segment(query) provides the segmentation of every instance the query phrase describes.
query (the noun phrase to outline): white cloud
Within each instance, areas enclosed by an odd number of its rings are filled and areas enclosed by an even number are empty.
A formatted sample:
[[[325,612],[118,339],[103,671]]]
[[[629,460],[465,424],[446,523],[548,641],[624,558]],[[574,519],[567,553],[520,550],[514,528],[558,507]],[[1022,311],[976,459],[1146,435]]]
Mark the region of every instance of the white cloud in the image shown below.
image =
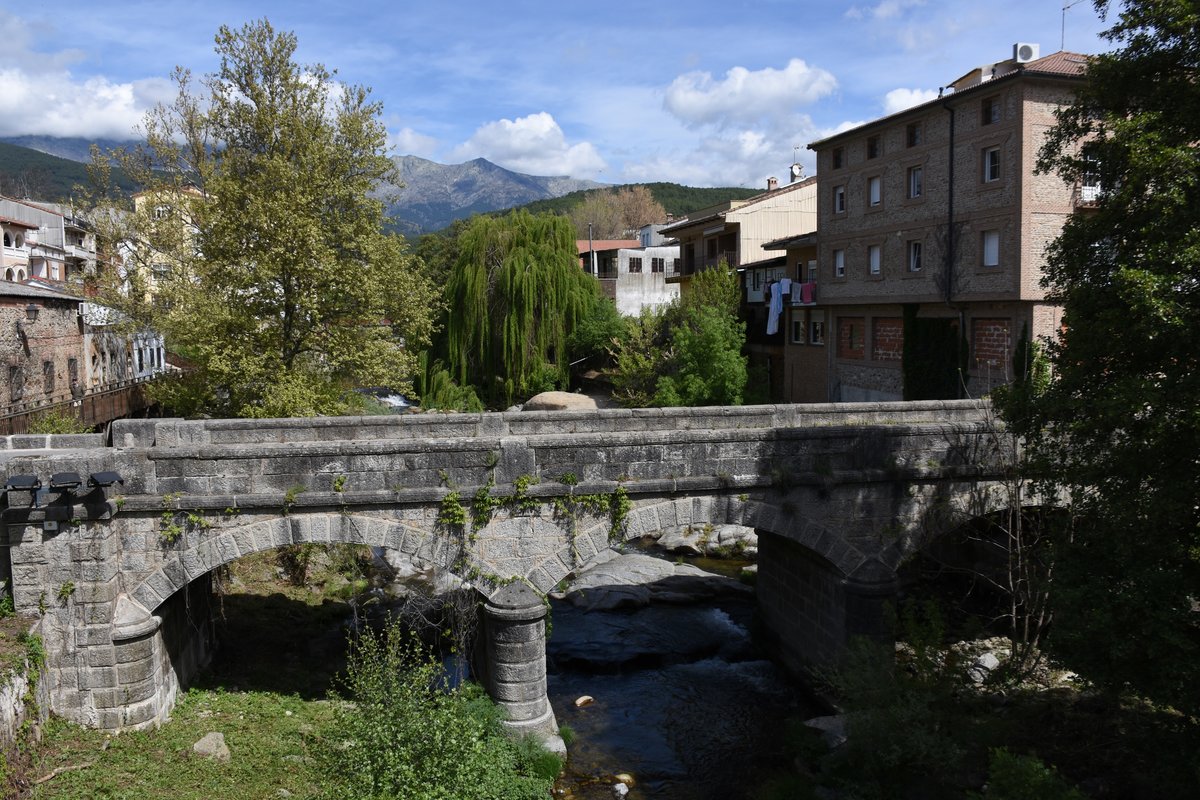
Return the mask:
[[[145,111],[154,104],[170,98],[173,92],[171,83],[164,79],[150,79],[126,82],[115,82],[101,76],[81,78],[72,74],[69,67],[83,59],[82,53],[71,48],[48,53],[31,49],[30,26],[17,17],[0,11],[0,29],[5,30],[5,44],[0,57],[0,135],[48,135],[66,137],[101,137],[121,139],[131,138],[135,127],[141,123]]]
[[[939,96],[936,90],[899,88],[890,91],[886,94],[883,105],[885,116],[893,114],[935,99]]]
[[[715,80],[709,72],[690,72],[676,78],[666,90],[663,106],[686,125],[704,125],[733,126],[751,119],[776,118],[793,113],[797,106],[812,103],[836,90],[837,80],[826,70],[810,66],[800,59],[791,59],[783,70],[770,68],[754,71],[739,66],[729,69],[722,80]]]
[[[695,141],[692,147],[670,151],[662,150],[651,156],[626,163],[621,172],[621,180],[629,182],[667,180],[693,186],[740,186],[765,189],[767,177],[777,177],[782,184],[788,181],[788,168],[795,157],[804,165],[806,174],[812,175],[815,167],[814,154],[805,147],[820,136],[811,119],[804,115],[793,115],[768,126],[731,129],[716,128]]]
[[[413,155],[425,158],[432,158],[438,148],[438,139],[418,133],[411,128],[406,127],[399,130],[388,132],[387,143],[389,149],[397,155]]]
[[[148,80],[116,84],[100,76],[77,82],[68,72],[44,73],[27,73],[18,68],[0,69],[0,85],[5,89],[0,94],[0,135],[48,135],[66,137],[106,137],[120,139],[130,139],[148,107],[171,95],[170,83],[164,80]]]
[[[901,16],[908,9],[925,5],[925,0],[884,0],[875,5],[865,7],[853,6],[844,13],[845,18],[858,20],[870,17],[876,20],[893,20]]]
[[[568,144],[564,133],[551,114],[543,111],[513,120],[502,119],[485,124],[477,129],[468,141],[456,148],[450,156],[456,161],[482,157],[503,167],[528,174],[584,176],[595,174],[607,166],[591,143]]]

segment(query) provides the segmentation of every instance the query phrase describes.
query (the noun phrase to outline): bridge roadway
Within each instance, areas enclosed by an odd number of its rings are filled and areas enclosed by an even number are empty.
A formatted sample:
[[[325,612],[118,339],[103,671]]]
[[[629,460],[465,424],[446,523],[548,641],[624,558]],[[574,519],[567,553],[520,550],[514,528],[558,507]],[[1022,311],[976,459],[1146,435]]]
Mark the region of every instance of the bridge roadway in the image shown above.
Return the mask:
[[[450,570],[474,584],[484,599],[484,681],[518,730],[553,731],[554,719],[546,697],[543,594],[614,543],[680,524],[744,524],[760,534],[757,602],[783,662],[796,669],[833,660],[853,634],[880,635],[883,605],[894,593],[897,567],[936,535],[1004,504],[993,424],[987,406],[975,401],[455,414],[267,420],[124,420],[113,423],[109,435],[0,438],[0,469],[6,477],[36,474],[46,488],[52,473],[117,471],[126,482],[108,488],[6,492],[5,539],[0,565],[19,611],[41,615],[38,627],[46,643],[52,709],[76,722],[113,730],[152,726],[168,716],[179,687],[207,662],[214,644],[209,602],[212,570],[247,554],[295,543],[353,542],[395,550],[420,566]],[[492,497],[519,495],[525,501],[472,523],[471,500],[480,491]],[[455,492],[466,511],[465,523],[446,522]]]

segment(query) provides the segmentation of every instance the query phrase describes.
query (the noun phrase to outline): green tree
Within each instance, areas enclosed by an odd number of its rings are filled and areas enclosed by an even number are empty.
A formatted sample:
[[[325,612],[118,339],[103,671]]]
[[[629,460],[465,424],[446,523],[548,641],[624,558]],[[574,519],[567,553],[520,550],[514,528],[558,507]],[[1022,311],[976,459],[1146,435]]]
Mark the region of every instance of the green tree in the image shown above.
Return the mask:
[[[112,191],[102,190],[100,214],[110,248],[124,247],[125,268],[109,297],[137,324],[152,324],[194,367],[188,379],[168,387],[169,398],[185,408],[242,416],[268,416],[336,413],[348,408],[346,388],[382,384],[408,391],[417,353],[430,338],[437,305],[435,294],[399,238],[383,233],[383,204],[369,193],[395,170],[387,155],[380,107],[363,87],[342,85],[324,66],[297,64],[295,35],[278,32],[264,19],[235,31],[223,26],[215,38],[220,67],[197,87],[187,69],[176,69],[177,96],[173,103],[156,107],[145,117],[145,146],[118,156],[122,168],[144,188],[132,212]],[[103,181],[106,168],[98,157],[94,171]]]
[[[1049,252],[1045,282],[1052,300],[1064,306],[1065,339],[1049,348],[1056,379],[1035,403],[1037,413],[1024,428],[1051,481],[1069,502],[1075,522],[1061,543],[1056,579],[1055,648],[1078,673],[1111,690],[1131,689],[1196,717],[1200,714],[1200,463],[1200,135],[1200,35],[1200,11],[1191,0],[1129,0],[1106,37],[1118,48],[1091,59],[1075,103],[1062,110],[1041,154],[1040,169],[1057,171],[1070,183],[1098,179],[1101,189],[1095,208],[1072,216]],[[1109,3],[1095,3],[1103,14]]]
[[[742,404],[747,380],[747,362],[742,352],[745,342],[745,325],[737,317],[740,295],[737,274],[723,264],[696,275],[682,299],[660,312],[646,311],[632,323],[629,338],[615,343],[614,396],[626,406],[689,406]]]
[[[491,406],[503,406],[541,391],[563,387],[568,379],[569,339],[581,320],[593,310],[599,285],[580,268],[572,229],[567,219],[548,214],[537,216],[518,210],[502,218],[476,216],[458,238],[459,255],[445,287],[450,312],[445,326],[447,363],[457,384],[474,386],[481,398]]]

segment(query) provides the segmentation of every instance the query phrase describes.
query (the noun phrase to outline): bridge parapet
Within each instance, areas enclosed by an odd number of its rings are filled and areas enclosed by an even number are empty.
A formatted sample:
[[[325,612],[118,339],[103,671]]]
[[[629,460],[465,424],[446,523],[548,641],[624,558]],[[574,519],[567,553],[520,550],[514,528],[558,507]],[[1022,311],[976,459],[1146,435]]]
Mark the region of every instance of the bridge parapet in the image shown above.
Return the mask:
[[[987,406],[979,401],[925,401],[904,403],[856,403],[680,408],[618,409],[575,411],[501,412],[328,417],[294,419],[156,420],[118,420],[111,426],[114,447],[154,447],[411,439],[452,439],[482,437],[524,437],[544,434],[747,429],[971,422],[979,421]]]

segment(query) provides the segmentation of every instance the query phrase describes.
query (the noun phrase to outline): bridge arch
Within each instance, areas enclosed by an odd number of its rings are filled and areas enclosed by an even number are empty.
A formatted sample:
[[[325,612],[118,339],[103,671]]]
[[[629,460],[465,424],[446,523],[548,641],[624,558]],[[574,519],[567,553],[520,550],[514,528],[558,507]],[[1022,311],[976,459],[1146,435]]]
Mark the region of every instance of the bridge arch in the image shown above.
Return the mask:
[[[166,600],[198,578],[241,557],[293,544],[354,544],[377,547],[402,553],[425,564],[456,572],[459,547],[453,536],[402,521],[350,513],[327,512],[290,515],[258,520],[213,530],[213,535],[201,538],[195,545],[167,551],[170,555],[163,563],[130,588],[127,594],[148,613],[152,613]]]

